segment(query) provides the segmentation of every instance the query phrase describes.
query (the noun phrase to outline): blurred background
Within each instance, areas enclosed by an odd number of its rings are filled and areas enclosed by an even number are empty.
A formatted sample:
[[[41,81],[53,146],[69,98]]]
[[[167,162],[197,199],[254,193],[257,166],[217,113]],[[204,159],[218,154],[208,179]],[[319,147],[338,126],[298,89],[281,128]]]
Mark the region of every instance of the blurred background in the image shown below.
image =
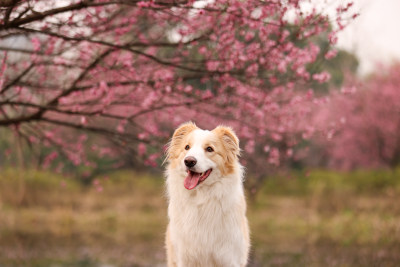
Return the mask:
[[[400,208],[397,204],[400,196],[400,31],[399,2],[395,0],[321,1],[221,1],[154,0],[150,1],[7,0],[0,3],[0,266],[165,266],[164,235],[168,221],[163,171],[164,150],[174,130],[181,123],[191,120],[204,129],[212,129],[220,124],[232,126],[240,139],[243,152],[241,162],[246,168],[245,185],[252,242],[249,266],[398,266],[400,259]]]

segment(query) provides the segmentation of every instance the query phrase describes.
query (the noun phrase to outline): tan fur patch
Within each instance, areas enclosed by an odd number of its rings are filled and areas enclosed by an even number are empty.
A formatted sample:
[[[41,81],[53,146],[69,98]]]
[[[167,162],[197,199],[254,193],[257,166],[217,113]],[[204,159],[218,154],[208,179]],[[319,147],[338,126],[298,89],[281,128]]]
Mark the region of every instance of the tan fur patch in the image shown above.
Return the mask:
[[[219,137],[222,142],[222,145],[224,152],[219,155],[223,156],[224,162],[224,171],[223,169],[224,174],[228,174],[234,171],[235,162],[237,161],[240,155],[239,140],[236,135],[232,129],[232,128],[224,126],[219,126],[212,131]]]
[[[178,158],[181,152],[184,148],[183,146],[183,142],[186,136],[190,133],[199,128],[192,122],[187,122],[183,124],[182,124],[176,129],[170,142],[167,149],[166,156],[166,161],[170,162],[173,160]]]

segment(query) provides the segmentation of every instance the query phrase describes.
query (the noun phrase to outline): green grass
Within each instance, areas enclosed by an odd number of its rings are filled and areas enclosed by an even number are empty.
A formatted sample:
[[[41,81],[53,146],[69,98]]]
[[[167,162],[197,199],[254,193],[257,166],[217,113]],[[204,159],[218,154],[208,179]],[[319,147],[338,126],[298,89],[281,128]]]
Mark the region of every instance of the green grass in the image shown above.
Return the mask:
[[[74,179],[47,172],[8,170],[0,172],[0,266],[104,266],[164,266],[164,234],[167,222],[165,191],[163,177],[127,171],[119,171],[97,179],[99,185],[86,186]],[[400,171],[358,171],[349,173],[315,170],[309,174],[293,173],[273,177],[267,180],[254,200],[249,203],[248,215],[252,233],[252,252],[250,266],[397,266],[400,261],[400,209],[398,202],[400,194]],[[99,186],[103,189],[100,193]]]
[[[400,168],[393,170],[361,170],[350,172],[343,172],[320,170],[315,170],[308,173],[298,172],[286,173],[272,177],[266,181],[262,189],[263,192],[269,195],[274,194],[292,195],[327,194],[333,193],[337,194],[343,192],[353,194],[368,194],[373,195],[385,193],[389,191],[400,191]]]

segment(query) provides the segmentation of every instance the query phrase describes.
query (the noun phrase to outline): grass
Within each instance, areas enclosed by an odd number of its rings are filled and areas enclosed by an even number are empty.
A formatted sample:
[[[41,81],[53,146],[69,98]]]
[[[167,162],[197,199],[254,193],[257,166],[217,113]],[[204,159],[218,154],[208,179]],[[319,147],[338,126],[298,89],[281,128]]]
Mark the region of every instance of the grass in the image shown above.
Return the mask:
[[[85,186],[72,179],[51,173],[32,171],[22,172],[9,169],[0,172],[0,266],[165,266],[164,243],[164,233],[167,222],[163,177],[126,171],[119,171],[104,177],[97,177],[96,185]],[[400,209],[398,202],[400,194],[400,171],[360,171],[349,173],[315,170],[309,174],[293,173],[271,178],[264,184],[256,198],[249,203],[248,215],[252,232],[252,252],[250,266],[397,266],[400,261]]]

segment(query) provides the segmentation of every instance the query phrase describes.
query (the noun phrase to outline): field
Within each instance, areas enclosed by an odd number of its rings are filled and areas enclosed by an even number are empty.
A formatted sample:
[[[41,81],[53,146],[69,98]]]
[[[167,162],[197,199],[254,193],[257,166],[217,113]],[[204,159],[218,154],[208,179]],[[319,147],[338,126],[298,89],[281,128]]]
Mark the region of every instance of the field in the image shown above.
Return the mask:
[[[157,175],[142,174],[128,171],[119,171],[97,179],[89,186],[70,178],[51,173],[32,171],[16,171],[9,169],[0,172],[0,266],[75,266],[79,267],[106,266],[165,266],[163,238],[167,222],[163,178]],[[346,173],[315,170],[308,174],[292,173],[270,178],[263,186],[257,196],[249,201],[248,215],[252,232],[252,250],[250,266],[397,266],[400,261],[400,171],[361,171]]]

